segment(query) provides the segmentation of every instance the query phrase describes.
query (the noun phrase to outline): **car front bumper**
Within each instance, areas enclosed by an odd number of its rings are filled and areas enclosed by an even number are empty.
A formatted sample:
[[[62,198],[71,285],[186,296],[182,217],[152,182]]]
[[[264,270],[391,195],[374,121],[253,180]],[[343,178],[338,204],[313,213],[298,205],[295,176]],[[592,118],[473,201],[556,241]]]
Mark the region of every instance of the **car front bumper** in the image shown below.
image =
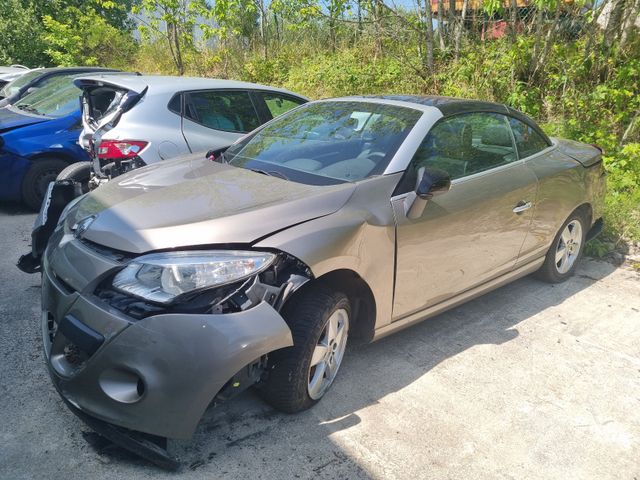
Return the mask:
[[[120,427],[163,437],[190,438],[204,411],[216,395],[231,378],[245,367],[269,352],[292,345],[291,332],[281,316],[268,303],[263,302],[248,310],[227,314],[160,314],[137,320],[128,317],[92,294],[96,282],[118,266],[113,260],[102,257],[81,242],[58,234],[44,255],[42,283],[42,317],[45,354],[53,383],[66,402],[86,415]]]

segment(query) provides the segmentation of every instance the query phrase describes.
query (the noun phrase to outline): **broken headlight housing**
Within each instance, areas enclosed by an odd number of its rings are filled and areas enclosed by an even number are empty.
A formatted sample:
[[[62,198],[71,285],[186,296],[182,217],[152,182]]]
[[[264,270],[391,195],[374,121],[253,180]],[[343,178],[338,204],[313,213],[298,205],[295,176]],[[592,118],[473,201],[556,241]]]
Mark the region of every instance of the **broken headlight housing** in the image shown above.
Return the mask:
[[[276,256],[269,252],[237,251],[185,251],[150,254],[140,257],[131,262],[113,278],[112,287],[121,292],[156,303],[169,304],[179,296],[239,281],[261,272],[270,266]]]

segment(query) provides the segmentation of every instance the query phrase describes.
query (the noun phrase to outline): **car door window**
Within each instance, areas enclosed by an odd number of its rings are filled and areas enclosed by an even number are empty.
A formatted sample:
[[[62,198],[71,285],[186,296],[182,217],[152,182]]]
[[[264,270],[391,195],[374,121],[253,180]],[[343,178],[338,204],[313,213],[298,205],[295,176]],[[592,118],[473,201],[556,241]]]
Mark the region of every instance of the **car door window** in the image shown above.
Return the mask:
[[[422,167],[439,169],[447,172],[452,179],[457,179],[513,162],[517,159],[509,127],[505,116],[492,113],[470,113],[453,116],[440,121],[433,127],[425,138],[414,156],[410,165],[407,177],[402,183],[408,183],[409,190],[415,187],[415,182],[418,170]]]
[[[202,91],[188,93],[189,100],[185,112],[185,117],[209,128],[225,131],[246,133],[258,127],[261,123],[247,91]]]
[[[181,115],[182,109],[182,105],[181,94],[177,94],[172,97],[172,98],[168,104],[167,107],[170,111],[179,115]]]
[[[549,145],[545,139],[529,125],[510,116],[509,121],[515,140],[518,152],[520,158],[525,158],[535,154],[547,148]]]
[[[274,93],[261,93],[260,95],[264,101],[271,116],[273,118],[282,114],[304,103],[304,100]]]

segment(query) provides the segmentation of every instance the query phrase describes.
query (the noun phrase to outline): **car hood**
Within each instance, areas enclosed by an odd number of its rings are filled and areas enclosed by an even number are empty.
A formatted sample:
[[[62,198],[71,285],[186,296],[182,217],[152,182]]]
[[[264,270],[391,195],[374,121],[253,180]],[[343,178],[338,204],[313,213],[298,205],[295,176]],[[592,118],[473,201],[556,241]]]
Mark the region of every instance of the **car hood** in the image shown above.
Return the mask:
[[[347,201],[355,189],[355,185],[348,183],[331,186],[315,186],[302,184],[207,160],[200,154],[154,165],[128,173],[101,186],[83,198],[70,212],[68,222],[78,222],[90,216],[95,217],[82,235],[84,239],[110,248],[133,253],[141,253],[157,250],[219,244],[249,244],[291,226],[335,212]]]
[[[27,115],[6,107],[1,109],[0,110],[0,133],[6,132],[21,127],[38,123],[48,120],[48,117]]]

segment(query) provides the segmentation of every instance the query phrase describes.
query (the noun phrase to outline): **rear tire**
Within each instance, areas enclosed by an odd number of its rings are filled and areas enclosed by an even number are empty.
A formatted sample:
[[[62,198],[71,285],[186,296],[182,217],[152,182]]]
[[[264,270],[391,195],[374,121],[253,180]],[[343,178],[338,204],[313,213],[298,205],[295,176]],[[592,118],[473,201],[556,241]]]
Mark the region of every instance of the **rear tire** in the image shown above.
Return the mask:
[[[47,189],[50,182],[55,181],[58,175],[68,164],[66,161],[54,158],[41,158],[43,159],[34,160],[32,165],[27,172],[23,180],[22,187],[22,197],[25,204],[33,210],[38,211],[40,208]]]
[[[60,172],[55,180],[72,180],[81,184],[83,193],[87,193],[89,191],[89,187],[88,183],[90,178],[91,168],[91,162],[87,161],[81,161],[69,165]]]
[[[269,376],[259,390],[265,401],[277,409],[287,413],[296,413],[312,407],[323,397],[335,379],[343,358],[347,342],[351,307],[348,298],[342,293],[333,291],[325,287],[317,287],[306,291],[291,299],[284,307],[282,313],[285,320],[291,329],[294,345],[275,352],[269,355]]]
[[[582,255],[586,238],[586,234],[588,229],[585,217],[578,212],[574,212],[565,222],[560,229],[547,253],[544,264],[535,274],[538,279],[550,283],[558,283],[563,282],[573,275],[577,267],[578,262]]]

